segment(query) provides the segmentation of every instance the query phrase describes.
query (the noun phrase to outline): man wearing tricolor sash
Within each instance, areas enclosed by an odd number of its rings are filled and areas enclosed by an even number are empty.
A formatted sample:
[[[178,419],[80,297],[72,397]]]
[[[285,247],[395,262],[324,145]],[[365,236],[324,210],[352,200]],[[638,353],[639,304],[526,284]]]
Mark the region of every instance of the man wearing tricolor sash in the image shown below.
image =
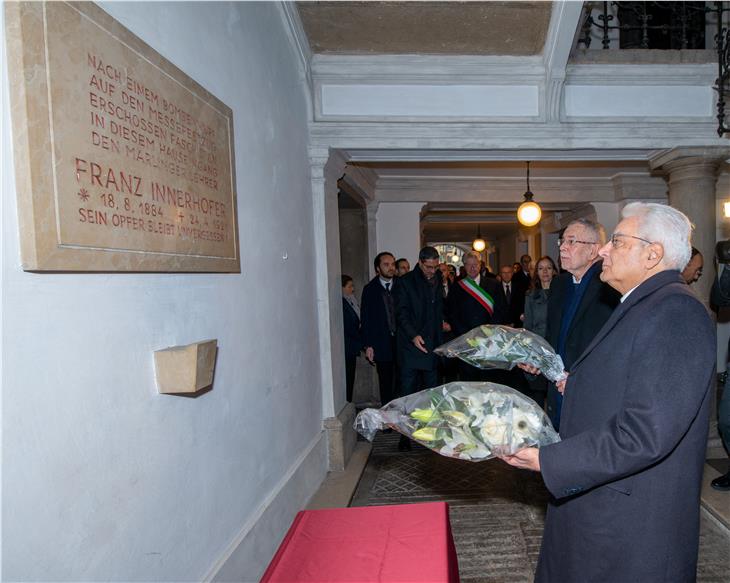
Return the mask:
[[[452,287],[446,302],[446,317],[456,337],[480,325],[487,324],[502,324],[506,322],[507,308],[498,283],[493,279],[480,276],[479,270],[480,264],[479,254],[475,252],[469,252],[464,255],[463,260],[466,271],[466,277],[460,280]],[[468,381],[487,380],[495,380],[487,377],[491,371],[482,371],[463,362],[459,361],[459,379]]]

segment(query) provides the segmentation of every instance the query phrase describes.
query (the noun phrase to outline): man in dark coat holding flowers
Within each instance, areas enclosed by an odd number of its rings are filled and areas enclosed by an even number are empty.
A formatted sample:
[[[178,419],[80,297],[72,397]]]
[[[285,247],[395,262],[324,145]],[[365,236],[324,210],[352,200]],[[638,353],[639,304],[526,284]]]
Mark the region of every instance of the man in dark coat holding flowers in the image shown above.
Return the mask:
[[[540,583],[617,582],[690,582],[695,580],[699,537],[700,492],[705,454],[711,389],[715,375],[716,342],[714,327],[707,312],[679,275],[690,258],[691,224],[685,215],[669,206],[633,202],[623,209],[623,217],[610,241],[599,251],[603,261],[600,278],[622,294],[621,303],[580,357],[572,364],[567,381],[560,386],[564,392],[561,442],[537,449],[527,448],[503,459],[512,465],[539,471],[551,495],[535,581]]]
[[[434,247],[426,246],[420,250],[418,263],[414,269],[400,278],[395,293],[395,303],[397,327],[396,339],[401,390],[402,397],[438,385],[438,356],[432,351],[443,342],[443,331],[450,331],[450,326],[444,322],[442,286],[438,252]],[[409,439],[402,435],[398,446],[400,450],[407,450],[411,448]]]
[[[439,357],[432,351],[442,343],[444,319],[441,274],[438,268],[439,260],[438,252],[435,248],[428,246],[420,250],[418,263],[413,270],[400,278],[395,294],[395,301],[397,328],[397,348],[401,379],[401,396],[410,394],[438,385],[437,365]]]

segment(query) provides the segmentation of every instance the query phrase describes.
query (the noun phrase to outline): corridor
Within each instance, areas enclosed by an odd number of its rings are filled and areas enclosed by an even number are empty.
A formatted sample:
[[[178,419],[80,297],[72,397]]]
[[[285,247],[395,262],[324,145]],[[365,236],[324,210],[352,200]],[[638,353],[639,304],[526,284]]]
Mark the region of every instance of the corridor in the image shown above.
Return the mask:
[[[361,506],[445,501],[449,503],[451,524],[459,562],[459,570],[462,583],[531,583],[540,547],[545,509],[548,495],[538,474],[515,469],[497,460],[473,463],[443,457],[415,444],[412,451],[404,453],[397,451],[398,433],[379,433],[374,441],[371,453],[350,505]],[[730,534],[702,512],[697,583],[730,583]]]

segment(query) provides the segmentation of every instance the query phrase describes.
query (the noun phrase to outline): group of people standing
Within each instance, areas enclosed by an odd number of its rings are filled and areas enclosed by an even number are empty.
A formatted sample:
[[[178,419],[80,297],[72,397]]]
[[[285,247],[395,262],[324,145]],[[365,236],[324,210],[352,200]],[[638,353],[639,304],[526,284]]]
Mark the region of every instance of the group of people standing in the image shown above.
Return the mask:
[[[411,270],[405,259],[396,260],[394,255],[383,251],[374,258],[375,277],[364,287],[360,306],[355,299],[352,277],[342,275],[347,377],[347,399],[351,402],[356,356],[364,351],[366,359],[377,367],[381,402],[385,404],[395,398],[450,380],[492,380],[503,382],[506,378],[494,376],[463,363],[455,367],[434,354],[433,350],[442,343],[481,324],[504,324],[521,327],[525,296],[532,284],[528,272],[531,258],[524,256],[525,272],[508,267],[501,276],[496,276],[487,269],[476,252],[466,253],[463,258],[463,273],[458,275],[444,263],[439,263],[439,253],[434,247],[425,247],[420,251],[417,265]],[[538,306],[531,317],[536,326],[540,325],[540,310]]]
[[[414,269],[397,278],[387,266],[394,262],[392,254],[380,254],[375,262],[376,276],[364,289],[361,319],[366,356],[378,365],[382,401],[438,384],[438,357],[432,352],[442,342],[444,333],[461,334],[480,324],[504,323],[529,328],[545,337],[564,361],[568,380],[547,387],[547,411],[562,441],[539,448],[526,448],[501,459],[514,466],[541,472],[550,499],[536,577],[537,582],[628,581],[695,581],[699,535],[699,499],[706,445],[710,398],[715,381],[715,329],[706,309],[687,285],[702,273],[690,244],[691,224],[685,215],[667,205],[631,202],[622,210],[622,219],[609,239],[602,225],[584,218],[569,223],[559,240],[561,275],[547,257],[538,260],[523,312],[510,311],[519,281],[514,268],[501,268],[499,280],[479,269],[478,255],[464,255],[464,277],[448,285],[439,271],[438,252],[430,246],[422,249]],[[486,379],[485,372],[459,367],[460,378]],[[384,359],[398,363],[398,374],[380,375]],[[524,372],[534,376],[540,371],[521,364]],[[378,330],[387,332],[383,346]]]
[[[532,269],[532,257],[523,254],[519,263],[501,266],[498,276],[488,269],[477,252],[464,253],[460,275],[439,260],[438,250],[424,246],[413,270],[389,252],[381,252],[374,259],[375,277],[364,287],[360,307],[354,298],[351,277],[343,275],[343,307],[344,311],[348,402],[352,400],[356,356],[362,352],[377,368],[381,403],[385,404],[393,399],[453,380],[498,382],[516,388],[543,405],[547,399],[547,411],[557,429],[560,421],[561,396],[556,387],[548,384],[544,377],[525,374],[521,371],[482,370],[463,362],[449,362],[432,352],[441,344],[484,324],[502,324],[532,331],[546,338],[561,356],[567,367],[578,357],[618,303],[618,293],[597,278],[601,264],[596,250],[607,240],[602,225],[586,219],[580,219],[568,225],[559,241],[560,259],[564,273],[559,276],[556,264],[549,256],[540,257]]]

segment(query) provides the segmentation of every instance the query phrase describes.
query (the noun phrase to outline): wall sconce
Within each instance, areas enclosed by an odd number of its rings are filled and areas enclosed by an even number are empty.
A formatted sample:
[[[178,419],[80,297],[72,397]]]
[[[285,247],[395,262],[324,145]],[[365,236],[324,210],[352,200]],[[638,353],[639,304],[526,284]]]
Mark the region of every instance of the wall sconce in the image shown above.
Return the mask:
[[[476,251],[481,253],[486,248],[486,244],[485,240],[481,237],[480,228],[478,224],[477,235],[476,239],[472,242],[472,248]]]
[[[725,218],[730,218],[730,202],[724,202],[723,205],[723,214]]]
[[[524,195],[525,202],[522,203],[518,209],[517,214],[518,221],[523,225],[529,227],[536,225],[541,220],[541,209],[539,205],[532,200],[534,195],[530,190],[529,179],[529,166],[530,162],[528,160],[526,177],[527,183],[527,189]]]

